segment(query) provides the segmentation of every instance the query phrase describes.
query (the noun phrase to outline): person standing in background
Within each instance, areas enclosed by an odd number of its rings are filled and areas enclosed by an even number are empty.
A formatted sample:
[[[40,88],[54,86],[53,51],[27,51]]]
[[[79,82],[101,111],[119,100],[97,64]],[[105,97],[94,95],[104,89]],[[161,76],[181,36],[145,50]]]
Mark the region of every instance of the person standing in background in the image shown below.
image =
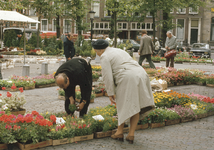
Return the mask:
[[[70,33],[68,34],[67,35],[64,39],[64,52],[66,59],[66,61],[68,61],[74,57],[75,53],[74,43],[72,41],[72,36]]]
[[[166,34],[167,36],[165,44],[165,47],[167,52],[171,50],[176,49],[177,44],[176,43],[176,37],[171,33],[173,32],[168,31]],[[166,67],[169,67],[169,63],[171,60],[170,67],[174,67],[174,57],[170,57],[172,58],[166,58]]]
[[[139,53],[140,57],[139,61],[139,65],[142,66],[142,63],[146,57],[147,61],[148,60],[150,67],[156,69],[154,64],[153,63],[151,59],[151,54],[153,54],[154,48],[154,46],[151,38],[147,35],[147,31],[146,30],[142,30],[142,35],[140,43]]]

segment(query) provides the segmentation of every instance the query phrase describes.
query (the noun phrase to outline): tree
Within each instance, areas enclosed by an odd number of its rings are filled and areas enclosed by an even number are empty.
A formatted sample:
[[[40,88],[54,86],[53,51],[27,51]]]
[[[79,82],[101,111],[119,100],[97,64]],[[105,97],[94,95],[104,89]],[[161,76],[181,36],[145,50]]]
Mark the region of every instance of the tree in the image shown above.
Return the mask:
[[[25,9],[25,6],[24,8],[20,1],[14,0],[1,0],[0,3],[0,10],[8,10],[12,11],[14,9]]]
[[[51,12],[51,7],[49,6],[51,6],[48,0],[36,0],[32,1],[28,0],[22,0],[22,2],[23,6],[28,7],[30,6],[32,9],[35,9],[38,17],[38,21],[41,21],[41,18],[42,16],[47,17],[49,12]],[[37,48],[39,48],[39,35],[40,37],[39,32],[40,34],[39,29],[40,29],[38,26],[37,35]]]

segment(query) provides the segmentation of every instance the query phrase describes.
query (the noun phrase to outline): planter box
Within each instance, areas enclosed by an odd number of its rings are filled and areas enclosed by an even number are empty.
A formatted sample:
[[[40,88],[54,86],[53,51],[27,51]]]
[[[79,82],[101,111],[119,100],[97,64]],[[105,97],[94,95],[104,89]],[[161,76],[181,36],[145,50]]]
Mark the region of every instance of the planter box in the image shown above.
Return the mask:
[[[207,116],[213,116],[214,115],[214,111],[210,112],[209,113],[208,111]]]
[[[165,122],[161,123],[151,123],[148,125],[152,128],[156,128],[165,126]]]
[[[19,87],[18,87],[15,89],[11,89],[10,87],[6,87],[6,91],[14,92],[19,91]]]
[[[58,96],[58,99],[63,100],[65,100],[65,96]]]
[[[79,136],[74,137],[74,142],[83,141],[89,140],[93,139],[94,135],[95,134],[90,134],[92,135]]]
[[[179,124],[181,121],[181,119],[177,119],[173,120],[167,120],[165,123],[166,126],[177,124]]]
[[[124,127],[123,129],[123,133],[128,133],[129,131],[129,127]]]
[[[52,84],[39,85],[35,85],[35,88],[44,88],[49,87],[56,86],[56,83],[50,83]]]
[[[7,144],[0,144],[0,150],[4,150],[7,149]]]
[[[147,124],[149,123],[142,125],[137,125],[136,130],[138,130],[147,129],[149,125]]]
[[[96,132],[94,135],[95,138],[99,138],[110,137],[112,135],[112,131],[109,131],[105,132]]]
[[[92,99],[91,98],[90,103],[94,103],[94,99]]]
[[[214,84],[206,84],[207,87],[214,87]]]
[[[193,118],[183,118],[182,120],[181,118],[181,123],[183,123],[193,121]]]
[[[18,147],[22,150],[29,150],[39,148],[46,147],[52,145],[52,140],[49,140],[41,142],[34,144],[27,144],[17,143]]]
[[[197,119],[205,118],[209,115],[206,113],[202,114],[198,114],[197,116]]]
[[[97,96],[95,97],[102,97],[104,95],[102,91],[101,93],[94,94]]]
[[[171,83],[172,84],[168,84],[168,87],[171,87],[175,85]]]
[[[11,114],[16,115],[20,115],[18,114],[24,115],[26,111],[25,109],[21,109],[23,110],[15,111],[11,111]]]
[[[178,86],[184,85],[184,83],[176,83],[177,87]]]
[[[192,82],[186,82],[183,84],[188,85],[192,84],[190,83]]]
[[[34,86],[25,87],[22,89],[26,90],[35,89],[35,84]]]
[[[63,138],[65,139],[53,140],[52,139],[52,144],[53,146],[65,144],[69,143],[73,143],[74,142],[74,138]]]
[[[117,129],[113,129],[115,130],[112,130],[112,135],[116,133]]]
[[[206,83],[199,82],[196,83],[197,85],[206,86]]]
[[[181,61],[176,61],[175,64],[183,64],[183,62]]]

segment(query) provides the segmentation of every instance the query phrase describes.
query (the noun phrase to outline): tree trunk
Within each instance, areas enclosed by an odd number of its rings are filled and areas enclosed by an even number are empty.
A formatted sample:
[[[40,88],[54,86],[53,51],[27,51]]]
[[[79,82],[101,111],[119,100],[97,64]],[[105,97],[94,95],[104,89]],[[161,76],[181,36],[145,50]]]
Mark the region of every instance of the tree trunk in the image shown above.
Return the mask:
[[[155,26],[156,26],[155,21],[155,14],[156,16],[155,12],[152,12],[153,20],[153,41],[155,45],[155,39],[156,35]],[[153,0],[153,4],[155,8],[155,0]]]
[[[77,44],[79,47],[82,40],[82,35],[81,30],[82,32],[81,27],[81,20],[80,16],[77,16],[76,25],[77,25],[78,35],[78,41],[77,39],[78,42]]]
[[[117,45],[117,12],[114,12],[114,46],[116,49]]]
[[[167,35],[166,37],[166,35],[168,28],[167,21],[169,17],[168,12],[167,12],[163,10],[163,21],[164,19],[162,31],[163,43],[163,47],[165,47],[165,43]]]
[[[37,36],[37,49],[39,49],[39,43],[40,37],[39,39],[40,33],[40,25],[38,23]],[[41,22],[41,16],[39,14],[38,21]]]
[[[61,34],[60,31],[60,17],[57,13],[56,24],[57,39],[58,38],[59,38]]]
[[[114,14],[111,15],[110,25],[108,26],[110,26],[109,37],[111,39],[113,39],[114,35]]]

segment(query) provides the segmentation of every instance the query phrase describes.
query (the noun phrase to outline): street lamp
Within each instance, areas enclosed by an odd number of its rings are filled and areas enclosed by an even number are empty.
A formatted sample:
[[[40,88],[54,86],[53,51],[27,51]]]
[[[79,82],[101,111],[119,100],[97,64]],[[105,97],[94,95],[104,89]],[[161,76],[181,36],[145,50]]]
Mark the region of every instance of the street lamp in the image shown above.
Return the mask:
[[[94,27],[92,27],[95,13],[92,9],[91,11],[89,11],[91,23],[91,42],[92,42],[93,28]]]
[[[0,20],[1,30],[1,48],[3,48],[3,44],[2,33],[3,32],[2,29],[3,23],[3,19]]]

